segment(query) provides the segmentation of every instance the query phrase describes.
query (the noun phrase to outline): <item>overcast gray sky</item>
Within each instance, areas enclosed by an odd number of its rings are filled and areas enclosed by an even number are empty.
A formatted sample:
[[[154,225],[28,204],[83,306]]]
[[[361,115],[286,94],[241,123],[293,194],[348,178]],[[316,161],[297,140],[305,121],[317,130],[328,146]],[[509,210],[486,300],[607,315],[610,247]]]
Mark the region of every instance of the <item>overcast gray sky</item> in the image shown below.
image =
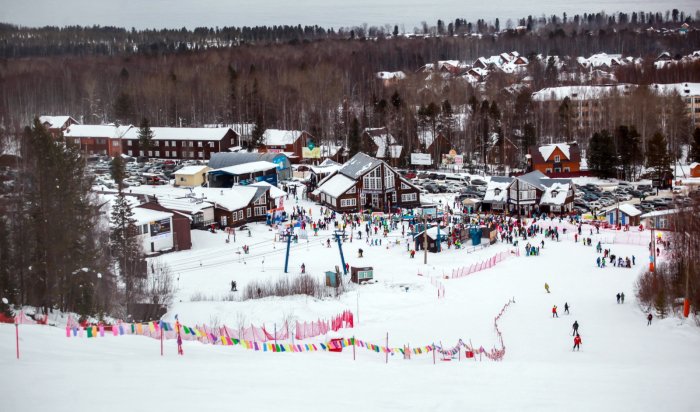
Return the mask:
[[[110,25],[129,28],[171,28],[207,26],[244,26],[286,24],[319,25],[325,27],[353,26],[365,23],[372,25],[396,24],[403,25],[408,32],[425,20],[433,26],[439,17],[448,22],[460,16],[472,21],[480,18],[491,20],[500,16],[503,28],[508,17],[523,17],[531,14],[535,16],[566,13],[571,14],[604,10],[610,12],[621,11],[630,12],[634,10],[664,11],[674,6],[693,15],[700,6],[699,0],[679,0],[672,3],[658,0],[597,0],[583,1],[561,0],[493,0],[485,1],[463,0],[284,0],[109,0],[0,0],[0,21],[29,26],[58,25]]]

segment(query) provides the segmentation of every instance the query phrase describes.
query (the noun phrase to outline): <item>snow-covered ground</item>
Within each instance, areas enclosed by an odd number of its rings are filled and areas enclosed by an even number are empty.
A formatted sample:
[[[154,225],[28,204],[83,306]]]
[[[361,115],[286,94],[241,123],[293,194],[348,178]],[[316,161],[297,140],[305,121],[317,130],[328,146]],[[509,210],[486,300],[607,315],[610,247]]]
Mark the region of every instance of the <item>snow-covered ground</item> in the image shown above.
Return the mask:
[[[329,334],[384,345],[388,333],[391,348],[408,344],[414,347],[440,343],[450,347],[460,339],[488,349],[498,345],[493,320],[506,302],[515,299],[498,323],[507,349],[503,362],[454,360],[433,362],[432,354],[414,355],[410,361],[393,354],[385,365],[385,355],[357,348],[355,361],[350,347],[339,354],[326,352],[294,353],[255,352],[238,346],[217,346],[185,341],[185,356],[177,357],[175,341],[165,341],[165,357],[159,355],[159,341],[139,336],[67,339],[62,328],[20,325],[22,360],[14,360],[14,325],[0,325],[0,406],[7,411],[156,410],[226,409],[293,410],[588,410],[696,410],[696,383],[700,375],[700,330],[690,321],[669,318],[646,325],[645,313],[634,300],[634,282],[647,261],[645,246],[607,244],[617,256],[637,256],[635,268],[596,268],[596,251],[563,235],[561,242],[546,241],[539,257],[512,257],[487,270],[458,279],[442,279],[446,297],[439,299],[430,279],[512,249],[503,242],[479,250],[451,249],[428,256],[428,265],[424,265],[422,251],[411,260],[399,230],[382,239],[382,246],[368,246],[363,238],[344,243],[345,259],[350,265],[373,266],[377,284],[358,286],[337,298],[322,301],[304,297],[272,298],[240,302],[223,300],[230,295],[230,280],[237,280],[239,290],[252,280],[298,276],[303,262],[308,273],[319,277],[341,263],[337,245],[325,246],[330,230],[292,245],[288,274],[283,274],[285,243],[273,243],[274,233],[262,224],[251,225],[251,238],[244,232],[237,233],[236,242],[225,243],[226,234],[193,231],[193,249],[161,256],[174,272],[178,289],[175,301],[165,318],[172,320],[176,313],[184,324],[207,323],[231,326],[280,324],[285,319],[310,320],[327,318],[349,308],[356,315],[357,327]],[[572,352],[571,324],[577,319],[583,343],[580,352]],[[625,305],[615,303],[618,291],[626,293]],[[560,318],[552,318],[551,307],[558,304]],[[250,254],[237,253],[243,245],[250,245]],[[572,307],[570,316],[562,312],[566,301]],[[364,258],[357,257],[357,248],[364,249]],[[319,208],[313,205],[312,216],[319,216]],[[592,238],[610,239],[609,232]],[[546,281],[552,293],[543,290]],[[530,242],[539,244],[541,236]]]

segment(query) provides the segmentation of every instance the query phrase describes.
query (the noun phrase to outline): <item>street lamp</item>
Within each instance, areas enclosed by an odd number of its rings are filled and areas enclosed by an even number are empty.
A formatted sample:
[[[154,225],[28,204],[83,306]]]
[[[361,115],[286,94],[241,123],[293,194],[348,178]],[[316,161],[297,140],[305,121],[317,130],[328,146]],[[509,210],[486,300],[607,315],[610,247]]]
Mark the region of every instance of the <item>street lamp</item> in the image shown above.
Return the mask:
[[[650,231],[651,235],[650,248],[650,272],[655,272],[656,264],[656,252],[654,232],[655,226],[655,222],[653,216],[649,222]]]

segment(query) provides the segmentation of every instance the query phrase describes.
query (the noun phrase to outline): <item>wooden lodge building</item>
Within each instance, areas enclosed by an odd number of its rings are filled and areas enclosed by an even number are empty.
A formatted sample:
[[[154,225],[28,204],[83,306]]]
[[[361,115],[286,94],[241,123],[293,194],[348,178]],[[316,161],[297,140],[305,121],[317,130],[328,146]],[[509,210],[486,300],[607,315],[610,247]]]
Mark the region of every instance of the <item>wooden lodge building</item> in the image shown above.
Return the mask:
[[[321,181],[317,189],[312,192],[312,196],[322,204],[338,212],[355,212],[362,210],[388,211],[398,207],[403,208],[412,208],[420,206],[420,190],[403,178],[390,166],[385,162],[360,152],[354,156],[339,169]]]

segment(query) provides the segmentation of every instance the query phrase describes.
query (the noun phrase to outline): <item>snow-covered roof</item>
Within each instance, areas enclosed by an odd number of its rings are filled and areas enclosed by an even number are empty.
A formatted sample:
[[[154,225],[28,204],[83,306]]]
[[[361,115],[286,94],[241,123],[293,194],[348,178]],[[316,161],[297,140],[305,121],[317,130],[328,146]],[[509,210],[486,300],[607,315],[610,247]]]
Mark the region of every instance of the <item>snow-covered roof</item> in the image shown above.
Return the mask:
[[[249,185],[248,186],[269,188],[270,192],[269,193],[271,198],[276,199],[287,195],[287,193],[281,189],[278,188],[265,181],[260,181]]]
[[[566,143],[556,143],[554,144],[550,144],[541,146],[538,148],[543,158],[547,161],[555,150],[555,149],[559,148],[563,153],[567,160],[571,158],[570,149],[570,145]]]
[[[265,191],[264,187],[251,185],[245,186],[236,185],[231,188],[212,188],[204,187],[184,188],[165,185],[159,185],[155,186],[147,185],[142,185],[128,188],[130,193],[139,194],[144,194],[156,197],[160,202],[166,199],[190,199],[195,198],[199,200],[209,202],[220,208],[231,211],[243,208],[256,198],[260,191]]]
[[[176,211],[186,212],[192,215],[202,212],[204,209],[213,208],[213,204],[212,203],[193,198],[185,198],[175,199],[163,197],[156,197],[157,202],[164,207]]]
[[[224,172],[230,174],[237,175],[249,173],[253,173],[273,169],[274,169],[278,166],[274,163],[266,161],[257,161],[255,162],[245,163],[237,165],[231,166],[226,167],[213,170],[210,172]]]
[[[670,94],[676,92],[682,97],[689,96],[696,96],[700,95],[700,83],[684,82],[686,83],[659,84],[653,84],[649,86],[652,91],[663,94]]]
[[[262,141],[264,145],[269,146],[283,146],[292,144],[302,135],[303,131],[293,130],[266,129],[262,137]]]
[[[377,78],[384,80],[390,80],[394,79],[398,80],[405,79],[406,77],[405,73],[401,71],[391,72],[381,71],[383,72],[377,72],[376,74]]]
[[[509,177],[501,177],[493,176],[487,184],[487,186],[483,201],[485,203],[503,203],[507,200],[508,186],[512,183],[513,179]]]
[[[620,54],[613,54],[609,55],[605,53],[599,53],[593,55],[588,58],[580,57],[577,58],[577,62],[583,66],[587,68],[592,67],[592,68],[603,67],[611,67],[615,64],[622,64],[622,59]]]
[[[332,173],[340,169],[342,166],[338,164],[334,165],[322,166],[310,166],[310,168],[314,173],[319,174],[327,174]]]
[[[389,154],[389,158],[396,159],[400,158],[403,147],[402,145],[390,145],[388,149]]]
[[[173,215],[173,213],[167,212],[148,209],[146,208],[136,207],[132,209],[133,213],[133,218],[136,222],[135,223],[136,225],[140,225],[160,220],[171,218]]]
[[[186,166],[174,172],[174,175],[193,175],[205,172],[208,168],[208,166],[204,165],[192,165],[190,166]]]
[[[567,97],[572,100],[591,100],[600,98],[616,91],[620,94],[629,93],[631,89],[635,85],[622,84],[618,85],[592,86],[565,86],[545,88],[533,93],[531,98],[535,101],[558,101],[563,100]]]
[[[117,126],[113,124],[107,125],[88,125],[72,124],[64,132],[64,137],[80,138],[85,137],[115,139],[121,138],[133,127],[130,125]]]
[[[627,203],[626,203],[619,205],[619,210],[627,215],[632,217],[641,215],[643,213],[642,212],[631,204]],[[616,207],[611,210],[614,210],[618,207]]]
[[[570,184],[564,183],[554,183],[547,187],[544,191],[540,200],[540,205],[562,205],[566,203],[566,200],[570,186]]]
[[[321,193],[325,193],[332,197],[338,197],[344,193],[349,189],[354,186],[357,182],[341,174],[336,174],[328,179],[320,186],[313,192],[316,194]]]
[[[187,128],[165,127],[150,127],[153,134],[153,140],[188,140],[217,141],[222,140],[231,129],[226,127],[220,128]],[[140,128],[135,126],[126,132],[123,138],[129,140],[138,140]]]
[[[47,124],[48,122],[50,128],[59,128],[63,126],[67,122],[70,120],[73,120],[73,122],[78,123],[77,121],[70,116],[52,116],[42,115],[39,119],[42,124]]]

